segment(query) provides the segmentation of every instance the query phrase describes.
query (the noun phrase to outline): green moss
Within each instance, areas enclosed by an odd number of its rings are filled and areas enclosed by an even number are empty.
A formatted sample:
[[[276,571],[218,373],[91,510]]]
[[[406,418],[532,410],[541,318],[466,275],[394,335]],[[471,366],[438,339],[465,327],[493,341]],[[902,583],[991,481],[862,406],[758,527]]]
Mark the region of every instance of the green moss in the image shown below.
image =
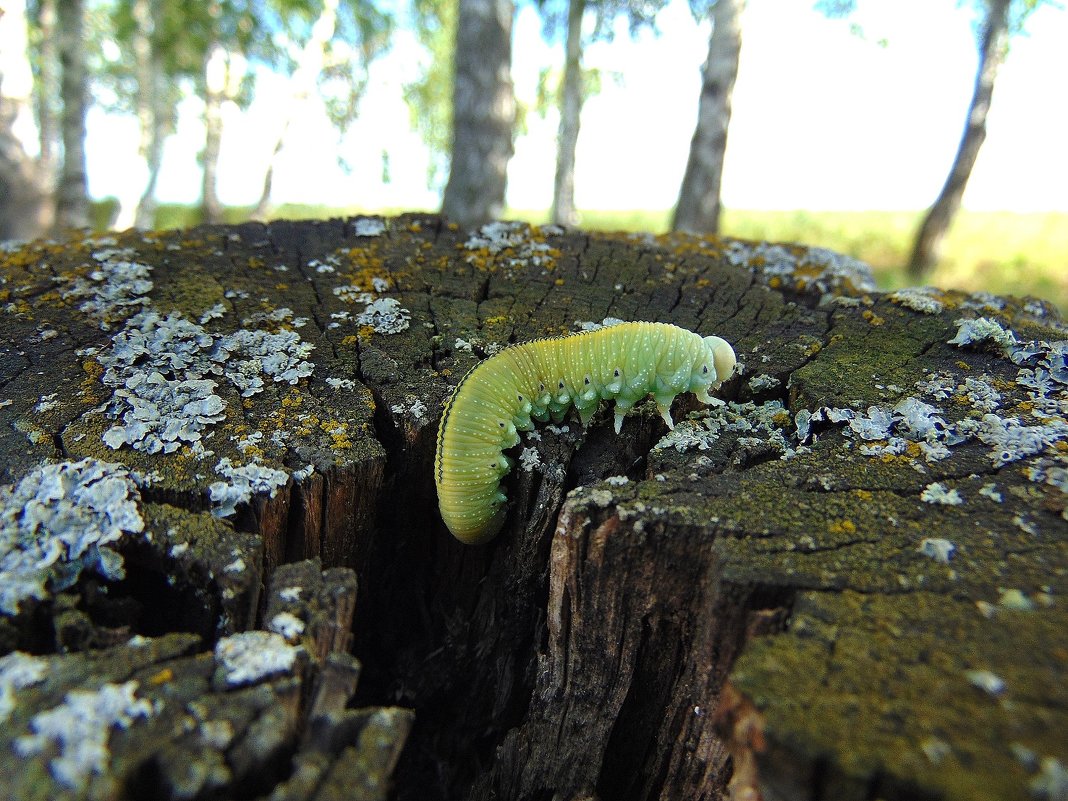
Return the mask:
[[[915,593],[894,596],[810,592],[797,597],[789,632],[753,642],[736,665],[731,678],[760,708],[777,740],[814,760],[831,756],[838,770],[862,783],[873,773],[890,769],[895,782],[923,787],[949,800],[1026,798],[1029,773],[1010,748],[1020,743],[1038,754],[1056,754],[1064,748],[1055,710],[1068,702],[1066,684],[1054,678],[1064,672],[1063,657],[1050,649],[1068,625],[1068,613],[1051,608],[1032,612],[1000,612],[993,618],[984,617],[973,603],[939,594]],[[970,684],[965,671],[989,669],[1006,681],[1004,694],[996,697]]]

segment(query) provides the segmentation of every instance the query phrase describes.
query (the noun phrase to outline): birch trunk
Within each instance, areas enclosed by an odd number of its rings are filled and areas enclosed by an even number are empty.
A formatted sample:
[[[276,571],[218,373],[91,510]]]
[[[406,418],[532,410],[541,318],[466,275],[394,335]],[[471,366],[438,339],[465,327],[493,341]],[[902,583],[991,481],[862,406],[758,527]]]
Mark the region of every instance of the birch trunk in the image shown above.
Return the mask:
[[[0,16],[0,241],[31,239],[44,233],[50,225],[51,217],[39,163],[34,160],[26,145],[36,137],[33,121],[33,81],[28,52],[26,8],[23,0],[7,0]]]
[[[215,41],[209,49],[205,67],[205,142],[202,158],[202,215],[205,223],[217,223],[223,219],[223,208],[218,196],[217,185],[222,133],[222,107],[226,97],[228,65],[226,52],[219,43]]]
[[[443,213],[453,221],[466,228],[476,227],[501,216],[504,209],[508,162],[513,152],[513,132],[516,108],[510,69],[511,55],[511,30],[514,7],[512,0],[459,0],[453,95],[453,137],[450,173],[443,200]]]
[[[44,186],[53,187],[58,173],[60,149],[60,129],[57,117],[59,79],[57,73],[59,62],[56,0],[43,0],[38,5],[37,22],[40,38],[40,61],[34,96],[36,109],[40,154],[38,158],[39,169]]]
[[[938,262],[947,232],[961,204],[962,197],[986,135],[986,121],[991,102],[997,72],[1005,57],[1010,0],[988,0],[986,18],[980,41],[978,66],[973,94],[960,144],[943,188],[921,224],[907,268],[910,277],[917,280],[928,274]]]
[[[260,197],[251,215],[252,219],[264,220],[269,216],[274,172],[278,155],[281,151],[290,126],[314,90],[316,82],[324,67],[327,46],[333,38],[336,28],[339,0],[325,0],[322,12],[312,28],[311,35],[301,52],[298,64],[290,78],[288,95],[285,99],[285,104],[278,118],[279,124],[275,132]]]
[[[581,28],[586,4],[584,0],[570,0],[568,14],[568,23],[565,48],[566,53],[561,100],[558,139],[558,150],[552,211],[553,223],[560,225],[574,225],[578,222],[574,201],[574,175],[577,145],[584,94],[581,59],[582,53]]]
[[[140,130],[138,153],[144,163],[145,179],[143,187],[130,195],[120,198],[120,206],[113,226],[119,231],[132,227],[147,229],[154,227],[156,205],[155,190],[162,159],[163,142],[165,135],[167,113],[164,108],[165,91],[161,65],[154,43],[156,14],[160,11],[152,0],[134,0],[131,10],[136,26],[132,39],[137,85],[135,108]]]
[[[741,15],[744,9],[744,0],[718,0],[712,10],[713,29],[710,37],[709,52],[702,74],[703,80],[696,127],[672,225],[673,230],[695,233],[715,233],[718,229],[721,206],[720,199],[721,183],[731,110],[732,93],[737,75],[741,48]]]
[[[152,100],[154,106],[151,111],[146,110],[141,123],[148,126],[147,136],[143,130],[141,147],[145,156],[147,171],[147,180],[144,190],[136,208],[133,225],[138,228],[147,229],[155,227],[155,218],[158,203],[155,194],[162,163],[164,142],[170,125],[166,117],[167,113],[160,108],[159,84],[156,83]],[[157,71],[153,77],[158,81],[162,76]]]
[[[61,121],[63,148],[63,157],[56,194],[56,226],[61,229],[86,227],[89,222],[89,214],[85,148],[86,118],[88,103],[88,81],[85,54],[84,10],[81,0],[57,0],[57,22],[61,71],[60,86],[63,108]]]

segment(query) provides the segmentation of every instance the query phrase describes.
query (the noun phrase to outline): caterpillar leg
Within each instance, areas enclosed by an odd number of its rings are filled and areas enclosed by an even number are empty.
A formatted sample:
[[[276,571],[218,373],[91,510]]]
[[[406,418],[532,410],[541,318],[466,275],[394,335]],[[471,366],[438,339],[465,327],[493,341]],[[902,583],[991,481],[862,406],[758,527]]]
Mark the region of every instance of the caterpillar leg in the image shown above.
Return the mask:
[[[620,433],[624,418],[627,413],[633,406],[633,402],[627,402],[617,398],[614,405],[614,426],[616,435]]]
[[[657,408],[662,418],[663,418],[669,429],[673,430],[674,425],[670,410],[671,400],[664,402],[657,400],[656,402]]]

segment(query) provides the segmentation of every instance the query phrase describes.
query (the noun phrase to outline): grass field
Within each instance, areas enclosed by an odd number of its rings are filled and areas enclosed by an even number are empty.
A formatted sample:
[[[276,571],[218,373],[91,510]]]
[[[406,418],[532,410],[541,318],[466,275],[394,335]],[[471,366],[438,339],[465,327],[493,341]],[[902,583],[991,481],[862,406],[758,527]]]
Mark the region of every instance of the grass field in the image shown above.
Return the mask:
[[[944,287],[1042,298],[1053,302],[1068,318],[1068,213],[960,212],[947,239],[943,261],[925,283]],[[824,247],[862,259],[872,266],[880,286],[891,290],[911,283],[903,271],[921,212],[891,211],[849,212],[761,211],[727,210],[722,222],[722,234],[749,239],[794,242]],[[581,213],[581,226],[590,229],[665,232],[670,224],[670,211],[590,212]],[[364,210],[293,206],[278,208],[276,216],[290,218],[319,218],[369,212]],[[161,207],[157,222],[160,228],[183,227],[196,223],[197,210],[186,207]],[[542,224],[547,221],[547,211],[510,210],[508,217]],[[245,211],[230,209],[230,222],[242,221]],[[395,213],[399,210],[380,210],[374,213]]]

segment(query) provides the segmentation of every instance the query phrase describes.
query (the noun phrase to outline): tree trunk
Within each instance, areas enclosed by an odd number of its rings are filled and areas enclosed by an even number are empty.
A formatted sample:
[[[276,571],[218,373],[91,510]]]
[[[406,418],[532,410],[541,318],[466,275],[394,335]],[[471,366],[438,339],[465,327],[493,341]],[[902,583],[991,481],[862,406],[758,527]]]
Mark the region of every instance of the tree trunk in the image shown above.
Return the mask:
[[[459,0],[453,91],[453,140],[449,179],[445,189],[442,210],[446,216],[464,228],[473,228],[500,217],[504,209],[508,162],[513,152],[513,135],[516,107],[510,70],[511,52],[511,30],[514,7],[512,0]]]
[[[132,38],[137,86],[135,108],[140,130],[138,153],[145,165],[145,184],[135,196],[120,197],[120,206],[114,224],[115,229],[122,230],[132,227],[147,229],[153,227],[156,207],[155,190],[162,157],[166,112],[163,108],[164,87],[160,64],[154,43],[156,12],[153,0],[134,0],[131,11],[136,26]]]
[[[6,3],[0,16],[0,241],[31,239],[43,234],[49,228],[51,207],[39,163],[30,154],[27,147],[36,135],[33,123],[33,79],[28,50],[26,9],[23,0],[14,0]]]
[[[925,216],[916,238],[907,268],[909,276],[915,280],[921,279],[932,271],[939,260],[945,237],[955,215],[959,209],[966,185],[986,136],[986,123],[997,73],[1005,55],[1010,0],[987,0],[987,13],[982,30],[979,49],[979,60],[974,89],[964,129],[954,161],[940,194]]]
[[[86,118],[89,100],[87,68],[85,54],[84,8],[81,0],[57,0],[57,22],[61,69],[62,127],[63,157],[56,194],[56,224],[59,229],[81,228],[89,225],[89,209],[85,150]]]
[[[43,0],[38,4],[37,23],[40,38],[38,74],[34,91],[38,125],[40,154],[38,158],[40,172],[44,185],[53,191],[59,174],[59,159],[61,151],[60,127],[57,118],[59,79],[57,74],[59,62],[56,0]]]
[[[155,227],[156,210],[158,205],[155,193],[162,164],[164,146],[167,133],[173,127],[168,117],[172,112],[157,105],[152,112],[142,115],[142,124],[150,126],[148,137],[142,131],[142,145],[145,155],[147,171],[147,180],[144,190],[135,210],[133,225],[140,229],[150,229]],[[157,83],[152,101],[159,104],[161,85]],[[156,72],[154,76],[156,80],[162,80],[162,73]]]
[[[695,233],[717,233],[719,224],[721,183],[731,110],[732,94],[738,70],[741,46],[741,16],[746,0],[718,0],[712,8],[713,29],[710,38],[708,57],[703,70],[697,123],[672,224],[673,230]]]
[[[565,49],[565,64],[561,96],[557,162],[552,210],[552,221],[559,225],[573,225],[578,222],[574,201],[574,175],[577,145],[584,94],[582,70],[582,24],[586,0],[571,0],[568,9],[568,20]]]
[[[40,242],[5,250],[1,336],[22,351],[0,360],[0,781],[4,799],[274,799],[278,801],[679,801],[749,799],[1060,801],[1068,755],[1068,494],[1064,490],[1063,322],[1042,303],[933,291],[878,292],[865,265],[819,248],[683,236],[631,237],[503,223],[473,236],[427,214],[390,219],[307,221],[114,234],[110,247]],[[508,499],[506,526],[492,543],[470,547],[452,539],[439,515],[433,475],[439,416],[452,390],[483,356],[509,344],[572,330],[605,316],[664,321],[730,341],[747,368],[715,392],[725,403],[702,407],[691,394],[676,397],[672,432],[648,400],[633,409],[617,435],[607,404],[584,426],[572,416],[523,435],[523,457],[502,484]],[[587,352],[576,338],[576,356],[605,371],[627,354]],[[494,444],[492,408],[469,436]],[[111,697],[138,712],[118,726]],[[91,756],[61,730],[76,723]],[[989,321],[962,321],[978,304]]]
[[[223,218],[223,207],[219,199],[217,184],[223,125],[222,108],[226,99],[229,80],[229,60],[223,47],[217,41],[209,47],[205,65],[205,143],[202,155],[202,215],[205,222],[212,223],[220,222]]]
[[[326,0],[309,38],[302,49],[297,65],[289,80],[288,92],[276,118],[278,123],[265,173],[260,197],[251,215],[253,220],[263,220],[269,216],[274,172],[277,158],[282,149],[290,125],[314,91],[316,82],[323,69],[327,47],[333,38],[336,27],[339,0]]]

